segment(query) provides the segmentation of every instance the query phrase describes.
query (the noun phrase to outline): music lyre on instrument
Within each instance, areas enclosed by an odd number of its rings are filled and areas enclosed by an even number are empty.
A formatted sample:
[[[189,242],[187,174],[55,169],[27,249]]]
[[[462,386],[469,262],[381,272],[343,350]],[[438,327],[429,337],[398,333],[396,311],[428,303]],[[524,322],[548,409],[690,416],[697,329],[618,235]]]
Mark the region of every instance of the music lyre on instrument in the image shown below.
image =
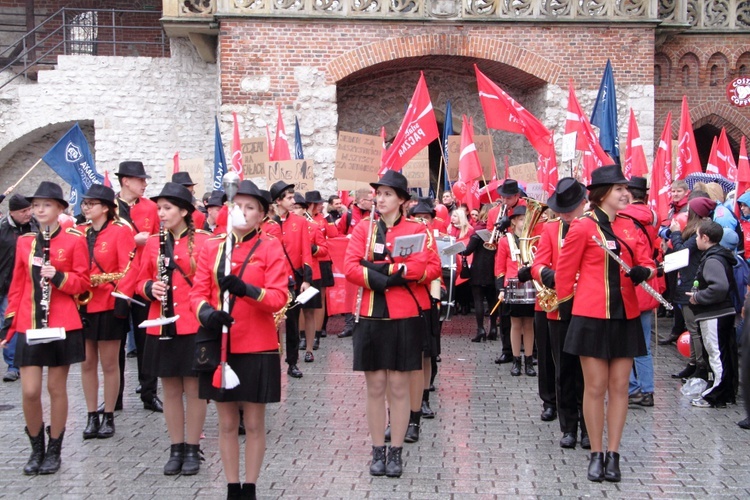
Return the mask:
[[[42,294],[39,304],[43,311],[41,322],[41,328],[29,329],[25,332],[28,345],[46,343],[58,340],[63,340],[67,337],[64,327],[49,327],[48,325],[51,300],[51,290],[50,279],[42,277],[40,283]],[[51,240],[50,227],[47,226],[42,232],[42,238],[43,242],[42,249],[43,251],[42,264],[44,266],[50,265],[50,248]]]
[[[161,306],[161,312],[160,317],[150,320],[146,320],[139,324],[139,328],[145,328],[155,326],[162,326],[174,323],[179,319],[179,315],[175,315],[167,318],[165,314],[168,304],[168,294],[169,278],[167,270],[166,242],[167,238],[167,231],[163,222],[160,223],[159,240],[160,238],[157,275],[157,280],[165,284],[167,288],[162,296],[160,300]],[[174,329],[163,329],[158,340],[169,340],[174,338]]]
[[[673,310],[673,306],[645,281],[644,281],[639,284],[643,289],[645,291],[655,299],[668,310]],[[597,244],[601,248],[621,266],[625,272],[630,272],[631,267],[627,264],[616,254],[612,251],[600,240],[593,234],[592,238]]]

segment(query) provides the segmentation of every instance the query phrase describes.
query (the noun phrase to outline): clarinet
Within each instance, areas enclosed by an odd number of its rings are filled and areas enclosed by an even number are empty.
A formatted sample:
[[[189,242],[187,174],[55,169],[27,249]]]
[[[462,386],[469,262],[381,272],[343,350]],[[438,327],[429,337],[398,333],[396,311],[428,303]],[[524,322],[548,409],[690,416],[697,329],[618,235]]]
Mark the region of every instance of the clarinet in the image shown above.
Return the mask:
[[[167,270],[166,261],[167,231],[163,221],[160,224],[159,237],[160,239],[158,261],[158,280],[165,284],[166,288],[165,292],[160,300],[161,304],[161,317],[165,317],[168,304],[168,298],[169,278]],[[173,338],[175,334],[174,328],[163,325],[161,329],[159,340],[169,340]]]
[[[47,328],[48,324],[50,304],[51,292],[50,279],[42,277],[40,283],[42,293],[42,297],[40,301],[40,305],[43,311],[42,324],[42,328]],[[50,234],[50,227],[48,225],[42,232],[42,241],[43,265],[46,266],[50,264],[50,245],[51,241]]]
[[[366,260],[369,252],[370,242],[371,238],[372,239],[376,205],[373,201],[370,215],[370,219],[368,229],[368,233],[367,238],[365,244],[365,251],[364,256]],[[360,315],[360,310],[363,299],[364,287],[360,286],[358,290],[356,301],[355,310],[355,323],[359,323]]]

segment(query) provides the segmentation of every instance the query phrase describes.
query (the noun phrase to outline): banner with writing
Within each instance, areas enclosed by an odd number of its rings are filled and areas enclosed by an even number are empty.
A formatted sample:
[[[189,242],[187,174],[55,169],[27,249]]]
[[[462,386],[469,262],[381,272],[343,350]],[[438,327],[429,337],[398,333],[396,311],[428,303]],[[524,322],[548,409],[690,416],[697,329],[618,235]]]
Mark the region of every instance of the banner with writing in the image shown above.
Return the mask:
[[[244,169],[244,179],[250,179],[257,177],[264,177],[266,174],[265,164],[269,161],[269,153],[267,149],[267,138],[265,137],[256,137],[243,139],[241,142],[242,146],[242,154]]]
[[[533,163],[525,163],[523,164],[513,165],[509,167],[509,177],[525,184],[531,183],[535,183],[538,181],[537,176],[537,166]]]
[[[474,140],[485,179],[489,182],[493,176],[492,169],[494,164],[491,135],[475,135]],[[448,141],[448,172],[451,183],[458,180],[458,171],[460,152],[460,135],[450,135]]]
[[[429,150],[426,148],[420,151],[410,160],[404,166],[402,172],[408,181],[408,187],[413,189],[418,188],[422,189],[425,196],[429,190],[430,186],[429,155]]]
[[[375,182],[378,178],[377,173],[380,166],[382,151],[382,137],[368,135],[339,131],[335,169],[335,177],[339,180],[357,181],[363,183]]]
[[[295,190],[304,193],[314,189],[313,160],[300,159],[298,160],[289,160],[274,162],[265,162],[265,168],[267,187],[280,180],[295,185]]]

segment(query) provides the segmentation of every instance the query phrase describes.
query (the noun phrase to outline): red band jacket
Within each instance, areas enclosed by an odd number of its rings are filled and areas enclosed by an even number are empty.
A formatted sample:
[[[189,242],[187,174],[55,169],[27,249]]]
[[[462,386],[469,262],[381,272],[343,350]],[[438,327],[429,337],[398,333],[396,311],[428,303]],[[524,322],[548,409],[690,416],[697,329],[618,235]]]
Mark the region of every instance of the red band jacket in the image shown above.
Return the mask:
[[[158,215],[156,203],[147,198],[141,197],[134,205],[129,206],[122,199],[117,198],[119,217],[129,224],[132,230],[133,237],[141,232],[147,232],[151,235],[158,234],[160,225]],[[121,291],[136,289],[136,281],[139,273],[128,273],[119,284]],[[135,253],[130,267],[134,269],[139,269],[141,255],[146,245],[138,247],[134,245]]]
[[[245,282],[260,288],[260,294],[257,300],[249,297],[240,297],[235,300],[231,314],[235,321],[230,330],[229,346],[232,353],[252,353],[279,350],[279,340],[273,314],[278,311],[288,302],[288,277],[280,241],[261,232],[253,231],[234,245],[232,252],[232,274],[239,275],[246,258],[252,250],[257,245],[240,277]],[[200,254],[193,288],[190,294],[191,307],[196,317],[204,306],[220,310],[222,301],[218,280],[224,276],[225,248],[226,238],[211,238],[205,244]]]
[[[118,220],[106,222],[100,231],[96,232],[90,222],[77,227],[84,234],[88,248],[87,255],[92,256],[91,248],[93,245],[93,256],[90,260],[90,275],[117,273],[124,272],[130,263],[135,247],[134,236],[129,226],[123,222]],[[121,280],[103,283],[97,286],[90,286],[92,297],[85,308],[88,313],[95,313],[113,310],[115,305],[115,298],[111,294],[115,289],[126,295],[132,296],[133,289],[127,287],[127,283],[134,283],[133,279],[127,280],[125,275]],[[132,267],[127,271],[137,274],[137,270]],[[117,287],[121,281],[125,286]]]
[[[286,263],[287,275],[292,276],[294,272],[301,273],[302,277],[302,281],[295,279],[297,287],[303,282],[311,282],[313,278],[311,244],[307,220],[293,213],[288,213],[286,219],[282,220],[278,215],[274,220],[280,225],[281,237],[280,241],[283,247],[281,255],[284,259]]]
[[[74,296],[85,292],[89,287],[89,262],[86,241],[82,233],[73,228],[63,229],[59,227],[51,234],[50,247],[50,265],[54,266],[57,272],[50,280],[50,305],[48,323],[48,327],[63,327],[67,332],[83,328]],[[41,280],[40,272],[43,259],[42,249],[43,245],[42,234],[27,233],[18,238],[12,279],[8,297],[8,305],[5,316],[13,319],[7,340],[11,339],[14,332],[25,333],[27,329],[42,328],[43,311],[39,304],[42,297]]]
[[[311,221],[308,221],[308,232],[311,245],[312,265],[312,279],[317,280],[321,279],[320,262],[324,260],[330,260],[328,249],[328,246],[325,235],[320,226],[315,220]]]
[[[442,276],[440,259],[434,248],[434,240],[428,233],[425,225],[419,222],[401,217],[389,229],[381,219],[373,225],[373,233],[366,251],[368,224],[363,223],[354,228],[345,256],[344,267],[347,280],[363,288],[363,296],[359,314],[364,317],[401,319],[419,316],[418,304],[424,310],[429,310],[431,305],[428,287],[430,282]],[[397,237],[417,234],[426,234],[425,251],[413,253],[407,256],[390,255]],[[383,276],[396,273],[399,264],[406,264],[406,271],[404,277],[409,280],[406,286],[394,286],[382,289]],[[383,274],[360,264],[362,258],[375,264],[382,264]]]
[[[603,242],[631,267],[637,265],[644,266],[654,272],[654,264],[649,254],[649,245],[642,233],[635,225],[631,219],[618,215],[611,223],[606,214],[598,208],[572,222],[559,256],[555,279],[558,301],[562,303],[578,297],[573,303],[572,315],[603,319],[633,319],[639,316],[640,312],[635,290],[635,286],[618,263],[607,254],[592,238],[593,235]],[[632,257],[623,244],[627,244],[633,253]]]
[[[532,275],[535,280],[542,284],[541,273],[542,269],[548,268],[556,271],[559,257],[560,251],[564,245],[564,239],[568,229],[562,220],[558,218],[553,218],[544,223],[532,266]],[[551,320],[559,320],[559,313],[557,309],[554,311],[547,313],[547,318]]]
[[[179,315],[177,322],[173,324],[147,327],[146,332],[150,335],[161,335],[164,328],[173,329],[177,335],[195,334],[198,330],[199,324],[191,310],[189,296],[193,283],[195,273],[191,271],[191,259],[197,264],[200,252],[206,241],[211,237],[210,233],[197,229],[193,235],[192,250],[189,243],[189,232],[186,228],[177,236],[168,231],[167,235],[165,263],[168,279],[167,311],[163,311],[165,316]],[[153,297],[150,291],[151,286],[158,275],[158,262],[160,250],[160,240],[159,235],[152,235],[145,246],[141,259],[136,286],[136,293],[150,301],[148,319],[157,319],[162,313],[161,302]]]

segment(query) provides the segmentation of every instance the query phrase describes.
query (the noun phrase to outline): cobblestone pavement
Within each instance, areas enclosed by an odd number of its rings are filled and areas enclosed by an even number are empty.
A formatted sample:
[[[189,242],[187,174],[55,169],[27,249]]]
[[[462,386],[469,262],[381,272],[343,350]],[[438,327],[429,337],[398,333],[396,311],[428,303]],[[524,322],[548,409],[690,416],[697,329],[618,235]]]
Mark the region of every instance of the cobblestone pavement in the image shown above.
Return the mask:
[[[462,315],[444,326],[442,361],[431,403],[438,418],[423,422],[420,442],[404,447],[405,473],[400,479],[374,478],[368,475],[370,445],[365,418],[363,375],[351,371],[351,339],[324,338],[314,363],[300,363],[305,378],[290,381],[283,375],[282,403],[269,406],[267,413],[267,452],[258,488],[259,498],[411,498],[415,499],[540,497],[699,498],[724,496],[750,499],[748,432],[735,425],[743,418],[741,404],[723,409],[696,409],[679,393],[680,383],[668,376],[685,365],[673,346],[656,346],[656,403],[653,408],[631,407],[621,447],[623,480],[619,484],[586,481],[587,450],[562,450],[558,445],[560,435],[558,422],[542,423],[535,377],[510,377],[509,366],[492,363],[501,348],[499,342],[471,343],[473,319]],[[217,422],[214,408],[210,406],[202,445],[207,460],[197,477],[166,477],[161,473],[170,445],[162,415],[144,411],[136,394],[135,359],[128,359],[125,409],[116,414],[117,434],[112,440],[81,440],[86,414],[77,365],[69,377],[70,411],[60,473],[50,476],[24,477],[21,472],[30,452],[24,432],[19,382],[0,384],[0,496],[4,498],[222,498],[227,494],[217,446]],[[343,322],[338,317],[329,322],[331,332],[339,331]]]

